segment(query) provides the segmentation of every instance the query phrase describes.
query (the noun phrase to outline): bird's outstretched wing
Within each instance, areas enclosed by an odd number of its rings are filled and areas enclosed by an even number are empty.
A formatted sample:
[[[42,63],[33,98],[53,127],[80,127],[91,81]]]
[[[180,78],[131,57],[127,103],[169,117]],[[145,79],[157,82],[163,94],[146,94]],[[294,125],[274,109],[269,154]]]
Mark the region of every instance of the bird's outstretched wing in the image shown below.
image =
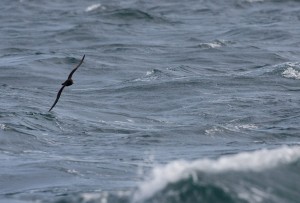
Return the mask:
[[[59,91],[57,95],[56,99],[54,103],[50,109],[49,112],[52,110],[58,101],[65,86],[64,84]]]
[[[71,79],[74,72],[80,67],[84,60],[85,56],[86,55],[84,55],[80,62],[71,72],[68,77],[68,79]]]

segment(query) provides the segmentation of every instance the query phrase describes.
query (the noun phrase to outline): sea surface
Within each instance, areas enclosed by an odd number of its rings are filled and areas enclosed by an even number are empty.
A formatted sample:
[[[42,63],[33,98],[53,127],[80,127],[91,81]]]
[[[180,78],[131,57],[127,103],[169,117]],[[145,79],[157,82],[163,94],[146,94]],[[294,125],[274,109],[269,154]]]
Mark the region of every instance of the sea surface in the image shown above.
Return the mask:
[[[300,1],[284,0],[128,0],[124,1],[110,0],[2,0],[0,10],[0,203],[241,203],[300,203]],[[71,71],[80,61],[85,53],[85,61],[73,75],[74,85],[65,88],[56,106],[49,112],[59,90]]]

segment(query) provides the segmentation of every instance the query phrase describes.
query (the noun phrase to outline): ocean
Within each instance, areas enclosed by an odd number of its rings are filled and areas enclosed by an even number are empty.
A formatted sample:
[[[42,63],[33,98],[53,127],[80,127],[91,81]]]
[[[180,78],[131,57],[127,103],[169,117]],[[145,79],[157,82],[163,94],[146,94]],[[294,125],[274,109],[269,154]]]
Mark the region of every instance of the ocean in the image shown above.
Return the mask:
[[[0,203],[230,203],[300,203],[300,0],[183,0],[163,1],[129,0],[124,1],[108,0],[52,0],[3,0],[0,9],[0,189]],[[64,89],[56,106],[49,112],[59,90],[71,71],[80,61],[85,54],[84,62],[73,75],[74,84]]]

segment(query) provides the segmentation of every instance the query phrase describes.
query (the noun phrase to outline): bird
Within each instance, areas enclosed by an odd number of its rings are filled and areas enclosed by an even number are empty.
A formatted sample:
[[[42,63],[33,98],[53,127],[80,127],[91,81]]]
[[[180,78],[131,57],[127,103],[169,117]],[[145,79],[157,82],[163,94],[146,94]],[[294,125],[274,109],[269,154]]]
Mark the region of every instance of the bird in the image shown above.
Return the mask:
[[[71,86],[74,83],[72,79],[72,76],[76,70],[80,67],[84,60],[85,56],[84,54],[80,62],[71,72],[68,77],[66,81],[62,83],[62,86],[58,92],[57,95],[56,99],[54,103],[50,109],[49,108],[49,113],[52,110],[58,101],[64,88],[67,86]]]

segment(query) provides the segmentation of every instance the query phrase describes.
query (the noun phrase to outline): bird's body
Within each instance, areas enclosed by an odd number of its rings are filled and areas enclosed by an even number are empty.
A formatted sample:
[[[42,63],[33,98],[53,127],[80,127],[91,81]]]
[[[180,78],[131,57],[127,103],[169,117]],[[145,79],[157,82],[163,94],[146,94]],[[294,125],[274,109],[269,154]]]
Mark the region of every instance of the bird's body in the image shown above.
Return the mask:
[[[74,83],[72,79],[68,79],[63,83],[61,84],[65,86],[70,86]]]
[[[58,101],[64,88],[67,86],[71,86],[74,83],[72,79],[72,76],[74,73],[80,66],[82,64],[85,57],[85,55],[84,55],[79,64],[73,69],[69,75],[67,80],[63,83],[62,82],[62,86],[61,88],[57,94],[56,100],[55,101],[51,108],[50,107],[49,112],[52,110]]]

